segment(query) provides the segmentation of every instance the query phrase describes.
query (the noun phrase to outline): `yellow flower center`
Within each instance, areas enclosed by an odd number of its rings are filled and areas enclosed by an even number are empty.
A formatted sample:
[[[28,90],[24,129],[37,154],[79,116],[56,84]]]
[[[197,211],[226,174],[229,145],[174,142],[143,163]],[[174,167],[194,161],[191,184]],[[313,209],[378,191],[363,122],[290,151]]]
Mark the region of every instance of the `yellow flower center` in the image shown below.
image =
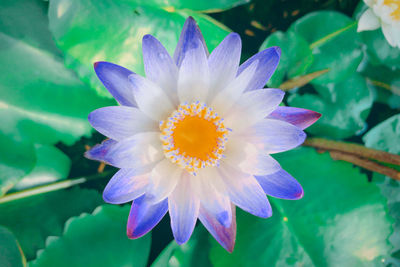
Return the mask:
[[[196,102],[191,104],[182,104],[164,121],[160,122],[161,137],[164,153],[170,160],[191,173],[196,176],[196,170],[208,166],[217,166],[225,149],[225,145],[227,138],[228,128],[224,127],[223,120],[211,108],[200,102]]]
[[[390,14],[393,19],[397,21],[400,21],[400,0],[384,0],[383,4],[387,6],[390,6],[393,10],[394,11]]]

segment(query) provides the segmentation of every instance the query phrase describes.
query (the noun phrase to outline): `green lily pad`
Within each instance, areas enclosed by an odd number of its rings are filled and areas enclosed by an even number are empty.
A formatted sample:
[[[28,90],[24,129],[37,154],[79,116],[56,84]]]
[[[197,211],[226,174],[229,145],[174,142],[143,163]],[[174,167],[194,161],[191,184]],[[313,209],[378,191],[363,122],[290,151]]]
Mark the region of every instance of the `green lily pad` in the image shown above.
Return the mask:
[[[312,52],[309,45],[303,37],[295,33],[290,31],[286,33],[278,31],[270,35],[263,43],[260,48],[260,51],[272,46],[279,46],[281,49],[281,57],[277,68],[275,72],[269,81],[267,86],[278,88],[283,81],[286,75],[290,79],[300,75],[305,74],[307,70],[313,62],[313,57]]]
[[[142,37],[146,34],[151,34],[158,38],[170,53],[175,49],[181,29],[186,18],[191,15],[196,19],[205,37],[206,42],[211,50],[215,48],[220,41],[228,34],[229,30],[208,16],[185,10],[169,12],[159,8],[137,4],[133,2],[128,5],[126,1],[92,0],[85,1],[71,0],[52,0],[50,4],[49,13],[50,27],[57,44],[66,56],[66,65],[74,70],[83,81],[91,85],[101,96],[112,97],[98,79],[93,70],[93,63],[97,61],[109,61],[120,65],[140,74],[144,73],[141,48]]]
[[[0,225],[0,261],[3,267],[19,267],[26,266],[26,261],[18,242],[12,233],[6,228]]]
[[[304,188],[305,193],[303,199],[292,201],[269,198],[273,205],[273,216],[268,219],[262,219],[243,212],[238,212],[238,223],[237,244],[232,254],[229,254],[214,240],[210,256],[213,266],[368,266],[380,264],[387,257],[391,247],[387,240],[391,232],[391,219],[385,212],[387,208],[385,199],[376,185],[368,182],[366,176],[349,163],[338,161],[333,161],[327,153],[319,154],[311,148],[301,148],[296,150],[276,155],[278,160],[286,170],[297,178]]]
[[[64,179],[68,176],[71,164],[71,160],[61,151],[57,148],[53,146],[43,145],[35,145],[36,158],[37,158],[36,164],[33,170],[13,187],[14,190],[21,190],[36,186],[37,186],[54,182]]]
[[[10,229],[17,237],[28,260],[34,259],[37,251],[45,246],[45,241],[48,236],[54,236],[61,235],[64,224],[70,217],[79,215],[83,212],[91,212],[96,207],[103,202],[99,193],[93,190],[73,188],[72,189],[52,192],[28,197],[3,203],[0,202],[0,225],[3,225]]]
[[[308,70],[309,73],[327,69],[330,71],[313,80],[312,84],[323,84],[342,81],[349,77],[355,72],[363,57],[359,37],[356,31],[357,23],[345,15],[341,13],[333,11],[318,11],[306,15],[292,24],[289,30],[301,35],[308,43],[312,51],[314,58],[313,63]]]
[[[376,101],[381,103],[386,104],[393,109],[400,109],[400,69],[394,70],[387,67],[383,65],[375,66],[371,64],[365,64],[359,71],[367,80],[368,85],[375,89]]]
[[[130,240],[126,235],[126,222],[130,207],[129,205],[122,207],[107,205],[98,207],[92,214],[84,214],[78,217],[72,218],[67,221],[62,237],[49,238],[46,243],[46,248],[39,254],[37,259],[29,264],[31,267],[42,266],[106,266],[110,267],[115,266],[136,266],[134,267],[146,266],[150,249],[150,234],[136,240]]]
[[[319,112],[323,115],[314,125],[306,130],[311,133],[336,139],[346,138],[361,133],[366,127],[365,120],[369,114],[373,101],[373,96],[364,79],[358,73],[344,81],[339,83],[323,85],[314,85],[315,89],[319,95],[310,94],[300,95],[299,94],[291,95],[288,99],[289,105],[310,109]]]
[[[36,157],[34,147],[31,143],[27,142],[18,142],[4,135],[0,131],[0,197],[12,188],[26,175],[32,170],[36,163]]]
[[[389,213],[395,220],[393,226],[394,230],[389,239],[394,248],[391,251],[391,256],[394,258],[386,260],[387,264],[392,263],[394,267],[400,265],[400,193],[399,195],[400,187],[400,182],[387,177],[383,179],[381,174],[374,173],[373,181],[376,181],[381,190],[383,195],[386,196],[388,203]],[[400,113],[387,119],[376,126],[364,135],[363,140],[367,147],[373,148],[400,155],[400,145],[398,141],[400,138]]]
[[[252,0],[210,0],[206,1],[188,0],[122,0],[126,3],[131,4],[135,4],[145,6],[145,5],[168,10],[183,9],[188,9],[196,11],[209,12],[220,12],[227,9],[240,5],[245,4],[250,2]]]

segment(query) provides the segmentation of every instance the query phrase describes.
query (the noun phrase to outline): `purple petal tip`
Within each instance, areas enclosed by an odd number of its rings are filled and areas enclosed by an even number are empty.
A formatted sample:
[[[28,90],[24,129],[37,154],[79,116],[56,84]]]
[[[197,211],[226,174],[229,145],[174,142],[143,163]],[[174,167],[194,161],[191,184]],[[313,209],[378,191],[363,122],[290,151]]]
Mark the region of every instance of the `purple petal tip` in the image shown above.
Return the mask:
[[[281,54],[281,48],[277,46],[276,46],[274,47],[273,47],[280,58]]]

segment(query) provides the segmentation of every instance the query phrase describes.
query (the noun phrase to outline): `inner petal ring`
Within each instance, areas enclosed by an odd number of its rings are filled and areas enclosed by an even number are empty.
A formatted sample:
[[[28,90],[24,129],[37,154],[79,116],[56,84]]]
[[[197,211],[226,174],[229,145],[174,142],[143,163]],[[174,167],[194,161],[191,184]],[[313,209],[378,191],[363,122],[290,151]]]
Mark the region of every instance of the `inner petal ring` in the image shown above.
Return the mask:
[[[160,122],[161,138],[163,148],[165,156],[182,168],[186,169],[191,174],[196,175],[196,170],[209,166],[218,166],[220,158],[222,158],[227,140],[228,128],[225,127],[223,121],[212,108],[205,106],[207,105],[198,101],[190,104],[185,103],[180,105],[166,120]]]

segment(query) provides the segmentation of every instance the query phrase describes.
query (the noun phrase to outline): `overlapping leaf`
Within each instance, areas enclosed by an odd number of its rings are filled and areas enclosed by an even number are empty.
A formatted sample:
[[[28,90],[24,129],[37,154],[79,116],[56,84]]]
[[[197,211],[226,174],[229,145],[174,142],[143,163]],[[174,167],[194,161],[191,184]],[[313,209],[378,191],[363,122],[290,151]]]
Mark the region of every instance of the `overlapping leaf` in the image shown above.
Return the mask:
[[[133,266],[137,267],[146,266],[147,261],[150,250],[150,234],[137,240],[130,240],[126,235],[126,219],[129,213],[129,205],[122,207],[107,205],[98,208],[91,214],[84,214],[78,217],[70,219],[66,224],[62,237],[52,237],[47,240],[45,250],[41,252],[36,260],[30,263],[31,267],[48,266],[109,266],[107,267]]]
[[[1,266],[6,267],[19,267],[26,266],[26,261],[17,241],[14,236],[6,227],[0,226],[0,260]]]
[[[315,85],[314,87],[319,95],[312,94],[298,95],[300,94],[291,95],[288,100],[290,105],[309,109],[317,111],[323,115],[319,121],[307,130],[312,133],[337,139],[350,137],[361,132],[365,127],[365,121],[370,111],[373,101],[373,96],[364,79],[359,74],[355,74],[343,82],[324,85]]]
[[[57,235],[61,235],[64,224],[71,216],[77,216],[84,212],[91,212],[97,206],[103,202],[100,195],[96,191],[84,189],[74,188],[69,190],[57,191],[39,195],[24,198],[4,203],[0,203],[0,224],[9,228],[17,237],[28,260],[35,258],[37,250],[43,248],[45,244],[45,240],[48,236]]]

